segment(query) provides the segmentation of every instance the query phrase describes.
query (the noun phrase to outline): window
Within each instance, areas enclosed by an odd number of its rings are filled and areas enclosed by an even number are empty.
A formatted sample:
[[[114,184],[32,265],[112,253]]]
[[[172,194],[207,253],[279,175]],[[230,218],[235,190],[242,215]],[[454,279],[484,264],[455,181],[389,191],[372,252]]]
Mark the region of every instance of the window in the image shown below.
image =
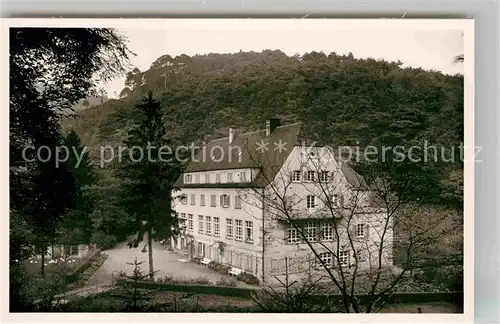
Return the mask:
[[[325,222],[323,225],[322,232],[323,240],[326,241],[332,241],[333,239],[333,227],[331,223]]]
[[[331,267],[333,259],[331,253],[326,252],[324,253],[319,253],[319,259],[320,259],[322,264],[323,264],[327,267]]]
[[[233,206],[237,209],[241,209],[241,198],[237,195],[233,198],[235,198],[235,202],[234,200],[235,206]]]
[[[248,242],[253,242],[253,222],[251,221],[245,221],[245,241]]]
[[[245,182],[247,181],[246,178],[246,173],[247,172],[243,171],[241,173],[240,171],[240,176],[241,182]]]
[[[233,238],[233,220],[231,219],[226,219],[226,238],[231,239]]]
[[[321,171],[320,174],[320,182],[328,182],[329,180],[329,172],[327,171]]]
[[[339,254],[339,262],[341,266],[347,266],[349,262],[349,251],[340,251]]]
[[[210,183],[210,173],[209,175],[208,173],[204,175],[205,181],[205,183]]]
[[[225,208],[229,207],[230,205],[230,199],[228,195],[221,195],[220,198],[220,205]]]
[[[181,196],[181,203],[185,205],[187,204],[187,194],[186,196],[185,194]]]
[[[304,234],[306,238],[309,242],[315,242],[316,240],[316,225],[313,223],[306,223],[304,229]]]
[[[311,182],[315,180],[315,171],[307,171],[306,174],[306,181],[307,181]]]
[[[184,177],[184,182],[187,183],[191,183],[192,181],[192,175],[190,174],[186,174]]]
[[[356,237],[364,237],[365,235],[365,224],[358,224],[356,225],[356,229],[355,233]]]
[[[212,234],[212,230],[211,217],[209,216],[207,216],[205,217],[206,221],[205,233],[206,235],[210,235]]]
[[[242,220],[235,220],[235,239],[238,240],[243,240],[243,231]]]
[[[211,205],[212,207],[216,207],[216,196],[217,195],[213,194],[211,196]]]
[[[191,194],[190,200],[190,204],[193,205],[195,205],[195,194]]]
[[[218,183],[222,182],[221,181],[221,174],[220,173],[216,173],[216,178],[215,182]]]
[[[292,182],[300,182],[301,180],[301,172],[300,170],[296,170],[292,172]]]
[[[200,183],[200,175],[199,174],[195,174],[194,181],[194,183]]]
[[[300,241],[300,237],[298,232],[295,228],[292,228],[288,229],[288,243],[299,243]]]
[[[191,232],[194,230],[193,215],[194,214],[188,214],[188,231],[192,231]]]
[[[199,234],[203,234],[204,232],[203,227],[204,229],[204,217],[201,215],[199,215],[198,218],[198,232]]]
[[[227,175],[227,182],[233,182],[233,174],[232,172],[228,172]]]
[[[200,196],[200,206],[205,206],[205,196],[206,195],[202,194]]]
[[[217,236],[217,238],[220,234],[220,221],[219,217],[213,217],[213,227],[214,225],[213,232],[214,236]]]
[[[315,206],[315,196],[311,195],[308,195],[306,199],[307,201],[307,208],[314,208]]]

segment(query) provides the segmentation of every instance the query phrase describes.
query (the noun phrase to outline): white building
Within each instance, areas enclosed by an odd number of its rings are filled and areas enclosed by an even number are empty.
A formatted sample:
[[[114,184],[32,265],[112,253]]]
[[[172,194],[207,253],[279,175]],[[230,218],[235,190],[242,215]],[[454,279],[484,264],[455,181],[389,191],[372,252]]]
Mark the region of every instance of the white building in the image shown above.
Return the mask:
[[[360,176],[345,164],[337,163],[333,151],[325,147],[306,147],[303,143],[301,122],[282,126],[279,119],[272,119],[267,121],[265,130],[236,135],[230,128],[229,136],[211,141],[198,151],[175,185],[180,189],[176,194],[175,209],[185,222],[184,234],[173,240],[173,247],[187,251],[188,256],[201,256],[251,273],[258,277],[261,283],[274,284],[276,276],[283,276],[286,271],[293,278],[325,271],[314,256],[307,240],[314,248],[323,262],[333,269],[339,268],[348,269],[355,263],[359,269],[367,269],[378,263],[380,250],[384,266],[392,263],[392,226],[382,212],[372,206],[371,192],[367,191]]]

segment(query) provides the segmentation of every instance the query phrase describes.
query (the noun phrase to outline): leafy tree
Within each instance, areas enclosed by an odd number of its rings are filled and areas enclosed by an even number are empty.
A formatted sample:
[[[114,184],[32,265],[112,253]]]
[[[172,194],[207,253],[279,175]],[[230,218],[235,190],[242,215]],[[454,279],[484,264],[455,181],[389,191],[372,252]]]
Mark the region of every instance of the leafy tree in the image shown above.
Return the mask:
[[[123,72],[130,55],[123,38],[110,29],[60,28],[9,28],[10,114],[10,209],[17,225],[11,228],[11,251],[17,256],[27,255],[21,251],[34,245],[42,256],[41,273],[44,274],[44,257],[47,246],[54,241],[58,222],[69,209],[75,207],[77,197],[75,180],[68,170],[57,165],[56,147],[63,143],[60,131],[60,119],[75,103],[89,95],[93,91],[96,78],[108,80]],[[50,157],[45,161],[36,158],[35,152],[43,146]],[[20,228],[25,228],[36,235],[24,237],[21,241],[19,233],[14,233]],[[11,288],[11,301],[19,297],[15,281]],[[11,265],[16,261],[11,259]]]
[[[129,133],[128,139],[125,143],[129,151],[125,157],[121,172],[121,176],[124,181],[124,193],[126,207],[130,214],[135,216],[136,224],[139,229],[138,240],[143,238],[144,233],[147,233],[149,258],[150,278],[154,278],[152,239],[168,239],[177,232],[177,217],[175,212],[172,208],[172,195],[173,185],[180,173],[180,165],[176,159],[172,140],[166,139],[166,131],[162,119],[162,114],[160,110],[160,103],[154,99],[150,91],[135,108],[142,114],[139,121]],[[160,152],[163,147],[169,147],[171,150]]]

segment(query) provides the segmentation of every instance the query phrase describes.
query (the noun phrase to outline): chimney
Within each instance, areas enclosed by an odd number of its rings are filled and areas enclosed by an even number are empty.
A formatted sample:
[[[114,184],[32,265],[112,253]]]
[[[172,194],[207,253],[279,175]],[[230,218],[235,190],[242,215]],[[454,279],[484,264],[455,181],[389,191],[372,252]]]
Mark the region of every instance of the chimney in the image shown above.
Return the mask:
[[[279,118],[271,118],[267,120],[266,121],[266,136],[270,136],[270,135],[276,128],[280,126],[280,122],[281,122]]]
[[[233,142],[234,138],[234,130],[233,128],[229,128],[229,143],[231,144]]]

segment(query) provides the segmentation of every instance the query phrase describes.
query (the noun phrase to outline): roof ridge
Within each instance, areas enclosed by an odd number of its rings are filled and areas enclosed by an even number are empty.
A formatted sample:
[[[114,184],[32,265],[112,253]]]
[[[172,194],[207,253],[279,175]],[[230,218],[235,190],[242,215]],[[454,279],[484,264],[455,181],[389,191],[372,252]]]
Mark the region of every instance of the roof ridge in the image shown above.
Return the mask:
[[[243,136],[250,135],[258,133],[263,132],[266,130],[264,129],[258,129],[260,130],[255,130],[240,134],[236,133],[234,134],[237,136]],[[301,125],[304,123],[300,121],[298,122],[287,124],[281,125],[276,127],[276,129],[285,127],[289,127],[294,126]],[[207,143],[208,145],[208,143],[220,140],[229,139],[229,136],[224,136],[226,137],[221,137],[209,140]]]

